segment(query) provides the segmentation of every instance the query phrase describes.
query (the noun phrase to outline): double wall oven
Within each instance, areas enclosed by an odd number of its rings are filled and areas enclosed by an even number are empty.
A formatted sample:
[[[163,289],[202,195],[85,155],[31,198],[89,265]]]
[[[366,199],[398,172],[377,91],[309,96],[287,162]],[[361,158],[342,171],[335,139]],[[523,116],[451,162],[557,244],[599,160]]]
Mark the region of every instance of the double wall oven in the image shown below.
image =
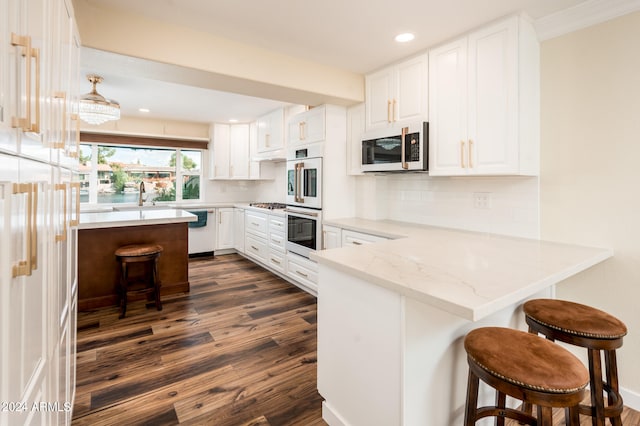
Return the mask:
[[[311,145],[307,147],[289,150],[287,161],[287,195],[286,199],[287,207],[286,211],[287,223],[287,247],[289,251],[308,258],[310,252],[321,248],[322,244],[321,238],[322,214],[322,145]]]

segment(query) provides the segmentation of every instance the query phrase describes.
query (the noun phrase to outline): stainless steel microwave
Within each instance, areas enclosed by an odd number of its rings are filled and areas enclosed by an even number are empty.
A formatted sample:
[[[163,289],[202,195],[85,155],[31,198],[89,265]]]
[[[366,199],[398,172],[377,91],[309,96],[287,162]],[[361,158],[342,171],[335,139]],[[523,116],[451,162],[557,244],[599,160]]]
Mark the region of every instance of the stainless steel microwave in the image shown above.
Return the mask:
[[[401,128],[381,129],[363,134],[362,143],[362,160],[361,167],[363,172],[398,171],[407,171],[411,170],[428,171],[428,122],[413,122]]]

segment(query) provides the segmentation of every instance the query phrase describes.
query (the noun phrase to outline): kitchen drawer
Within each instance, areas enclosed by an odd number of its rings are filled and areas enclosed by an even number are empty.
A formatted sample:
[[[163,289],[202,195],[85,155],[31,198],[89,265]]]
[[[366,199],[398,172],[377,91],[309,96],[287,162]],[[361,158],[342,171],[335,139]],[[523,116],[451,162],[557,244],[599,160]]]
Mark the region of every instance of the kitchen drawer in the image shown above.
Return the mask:
[[[262,238],[266,240],[268,232],[268,215],[262,213],[246,210],[245,213],[245,232],[249,233]]]
[[[245,254],[265,264],[269,263],[268,262],[269,250],[265,240],[260,238],[257,238],[249,234],[245,235]]]
[[[287,259],[287,275],[296,281],[317,292],[318,273],[317,264],[305,258],[288,252]]]
[[[281,232],[270,231],[269,236],[269,245],[270,249],[278,251],[283,253],[285,252],[286,240],[285,234]]]
[[[269,218],[269,231],[274,231],[281,232],[284,234],[286,229],[285,226],[285,217],[279,216],[270,215]]]
[[[286,274],[286,259],[284,253],[275,252],[271,250],[268,257],[268,266],[273,269],[283,274]]]
[[[345,247],[350,246],[354,246],[383,241],[387,240],[387,238],[364,233],[357,232],[343,229],[342,232],[342,246]]]

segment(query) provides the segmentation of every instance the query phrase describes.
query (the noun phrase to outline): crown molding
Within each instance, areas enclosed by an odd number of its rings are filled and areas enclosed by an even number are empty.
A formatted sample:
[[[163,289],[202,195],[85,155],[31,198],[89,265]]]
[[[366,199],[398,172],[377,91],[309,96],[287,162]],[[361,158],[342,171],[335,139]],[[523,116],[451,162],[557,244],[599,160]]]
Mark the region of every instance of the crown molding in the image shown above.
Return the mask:
[[[542,41],[556,37],[584,28],[640,10],[640,0],[587,0],[577,5],[538,19],[535,22],[535,27],[540,41]]]

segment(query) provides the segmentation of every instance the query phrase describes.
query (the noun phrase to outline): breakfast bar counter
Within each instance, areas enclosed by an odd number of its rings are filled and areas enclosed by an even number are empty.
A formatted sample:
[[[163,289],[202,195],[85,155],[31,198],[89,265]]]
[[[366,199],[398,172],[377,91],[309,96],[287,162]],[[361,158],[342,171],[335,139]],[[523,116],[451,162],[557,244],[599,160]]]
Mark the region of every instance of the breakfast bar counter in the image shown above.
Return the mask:
[[[162,295],[189,292],[188,269],[188,222],[197,220],[196,216],[183,210],[173,209],[132,209],[134,210],[81,213],[78,229],[78,310],[83,311],[105,306],[116,306],[118,301],[117,292],[119,280],[119,266],[114,254],[118,247],[130,244],[154,243],[163,246],[163,251],[158,264]]]
[[[323,418],[331,425],[447,425],[462,424],[466,387],[467,367],[462,340],[471,329],[489,325],[526,329],[520,306],[525,300],[538,297],[554,297],[554,285],[561,281],[611,257],[611,250],[397,222],[350,218],[324,222],[334,227],[386,237],[386,241],[319,251],[311,255],[319,267],[318,298],[318,389],[324,399]],[[491,402],[494,397],[481,387],[480,401]]]

